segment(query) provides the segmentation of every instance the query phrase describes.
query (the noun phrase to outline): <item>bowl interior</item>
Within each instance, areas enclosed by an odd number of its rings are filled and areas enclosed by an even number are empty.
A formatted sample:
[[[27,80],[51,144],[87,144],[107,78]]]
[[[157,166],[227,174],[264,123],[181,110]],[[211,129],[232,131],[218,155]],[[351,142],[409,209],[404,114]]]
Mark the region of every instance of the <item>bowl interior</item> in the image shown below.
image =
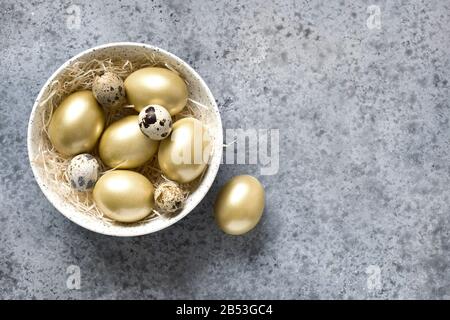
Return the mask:
[[[168,227],[188,214],[204,197],[213,183],[221,161],[222,153],[222,129],[220,115],[215,100],[206,84],[196,72],[186,63],[174,55],[156,47],[144,44],[130,43],[115,43],[107,45],[99,46],[85,51],[74,57],[61,66],[48,80],[37,97],[30,118],[28,130],[28,151],[32,169],[38,184],[49,201],[65,216],[79,225],[92,231],[108,235],[119,236],[136,236],[151,233]],[[137,55],[142,56],[142,54],[154,55],[157,61],[166,61],[183,76],[189,84],[189,97],[194,100],[208,107],[208,111],[205,118],[208,124],[213,141],[213,153],[209,165],[206,170],[203,180],[196,190],[189,196],[182,211],[172,217],[159,217],[144,223],[127,225],[113,224],[77,211],[76,208],[66,202],[61,194],[54,190],[43,174],[42,168],[33,162],[37,155],[42,126],[41,118],[45,107],[40,105],[41,100],[49,88],[49,84],[60,77],[66,67],[78,61],[84,61],[94,59],[102,59],[120,56],[125,59],[132,59]]]

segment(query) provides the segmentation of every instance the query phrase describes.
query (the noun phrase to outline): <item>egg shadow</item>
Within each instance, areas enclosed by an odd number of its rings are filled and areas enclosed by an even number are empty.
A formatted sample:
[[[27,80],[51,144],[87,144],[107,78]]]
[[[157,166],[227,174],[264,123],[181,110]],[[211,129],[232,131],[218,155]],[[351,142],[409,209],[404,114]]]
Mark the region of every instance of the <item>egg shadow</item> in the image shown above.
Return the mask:
[[[264,214],[260,224],[253,230],[242,236],[231,236],[224,233],[216,226],[212,210],[215,196],[222,184],[219,179],[212,187],[202,202],[187,216],[177,223],[168,228],[158,232],[141,237],[123,238],[105,236],[91,232],[80,227],[76,227],[78,234],[82,229],[82,235],[89,248],[90,254],[96,256],[88,263],[100,273],[100,281],[111,290],[119,290],[118,297],[123,298],[134,298],[137,290],[143,298],[191,299],[204,296],[199,291],[205,278],[215,278],[215,272],[225,265],[236,264],[250,264],[254,263],[263,250],[268,236],[268,231],[264,222]],[[134,291],[127,293],[127,287]]]

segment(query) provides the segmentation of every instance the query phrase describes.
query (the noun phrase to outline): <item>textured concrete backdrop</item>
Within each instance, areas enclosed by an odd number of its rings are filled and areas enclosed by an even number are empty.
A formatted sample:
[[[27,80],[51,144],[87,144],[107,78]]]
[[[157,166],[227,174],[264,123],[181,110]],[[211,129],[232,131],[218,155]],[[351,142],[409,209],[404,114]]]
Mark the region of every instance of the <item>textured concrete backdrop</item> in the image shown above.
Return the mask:
[[[389,298],[450,298],[450,116],[449,93],[450,65],[450,10],[448,1],[233,1],[74,1],[26,1],[2,0],[0,4],[0,145],[0,298]],[[219,188],[228,178],[241,173],[260,174],[257,165],[225,165],[221,167],[215,184],[199,207],[181,222],[159,233],[137,238],[117,239],[92,233],[70,222],[55,210],[43,195],[34,180],[28,161],[26,147],[27,123],[33,102],[41,87],[54,70],[70,57],[89,47],[115,41],[133,41],[154,44],[170,51],[189,62],[205,79],[218,101],[225,128],[280,128],[280,169],[277,175],[260,177],[267,190],[267,205],[264,217],[257,228],[243,237],[226,236],[215,226],[212,215],[212,204]],[[66,268],[73,264],[81,268],[81,290],[68,290]],[[381,8],[381,28],[372,28],[367,9],[372,4]],[[71,27],[78,22],[66,11],[72,4],[80,9],[79,29]]]

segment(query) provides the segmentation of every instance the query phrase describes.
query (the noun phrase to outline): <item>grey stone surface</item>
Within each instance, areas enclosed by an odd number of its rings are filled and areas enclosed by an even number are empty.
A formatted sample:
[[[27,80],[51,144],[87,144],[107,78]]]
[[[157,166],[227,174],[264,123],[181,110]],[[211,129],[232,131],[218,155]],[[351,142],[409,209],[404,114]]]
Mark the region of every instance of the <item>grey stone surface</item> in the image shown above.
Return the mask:
[[[448,1],[195,1],[75,1],[81,10],[80,28],[76,31],[67,27],[69,1],[24,1],[2,0],[0,4],[0,146],[0,298],[7,298],[306,298],[450,298],[450,123],[449,88],[450,10]],[[216,227],[212,215],[212,205],[218,189],[228,178],[241,173],[260,174],[255,165],[222,165],[214,186],[199,207],[179,223],[159,233],[138,238],[118,239],[95,234],[73,224],[57,212],[45,198],[34,181],[28,161],[26,147],[27,123],[33,102],[42,85],[55,69],[76,53],[93,46],[114,41],[133,41],[153,44],[169,50],[190,63],[206,80],[219,103],[225,128],[280,128],[280,169],[277,175],[260,177],[267,190],[267,207],[260,226],[243,237],[226,236]],[[81,267],[81,290],[68,290],[66,268],[73,264]],[[368,7],[373,4],[381,7],[381,29],[367,28]],[[379,269],[381,289],[371,286]]]

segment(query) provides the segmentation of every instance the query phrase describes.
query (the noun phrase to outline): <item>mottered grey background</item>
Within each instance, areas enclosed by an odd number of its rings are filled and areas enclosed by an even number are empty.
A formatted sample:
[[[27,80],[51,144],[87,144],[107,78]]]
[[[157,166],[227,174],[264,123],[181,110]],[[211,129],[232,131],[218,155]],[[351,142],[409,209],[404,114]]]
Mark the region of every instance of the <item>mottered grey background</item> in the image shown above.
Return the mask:
[[[0,4],[0,146],[0,298],[63,298],[76,299],[137,298],[333,298],[450,298],[450,117],[449,94],[450,4],[447,0],[431,1],[199,1],[24,1],[2,0]],[[33,178],[26,151],[27,123],[34,100],[45,81],[68,58],[92,46],[117,41],[132,41],[153,44],[174,53],[191,64],[208,83],[219,104],[224,128],[280,129],[280,158],[278,174],[261,177],[258,165],[223,165],[211,190],[199,207],[177,224],[156,234],[135,238],[116,238],[104,236],[82,229],[59,214],[45,198]],[[232,176],[244,173],[257,175],[266,187],[267,203],[262,221],[252,232],[240,237],[227,236],[216,227],[212,213],[214,199],[221,185]],[[72,265],[78,266],[81,274],[80,290],[71,290],[66,284]]]

